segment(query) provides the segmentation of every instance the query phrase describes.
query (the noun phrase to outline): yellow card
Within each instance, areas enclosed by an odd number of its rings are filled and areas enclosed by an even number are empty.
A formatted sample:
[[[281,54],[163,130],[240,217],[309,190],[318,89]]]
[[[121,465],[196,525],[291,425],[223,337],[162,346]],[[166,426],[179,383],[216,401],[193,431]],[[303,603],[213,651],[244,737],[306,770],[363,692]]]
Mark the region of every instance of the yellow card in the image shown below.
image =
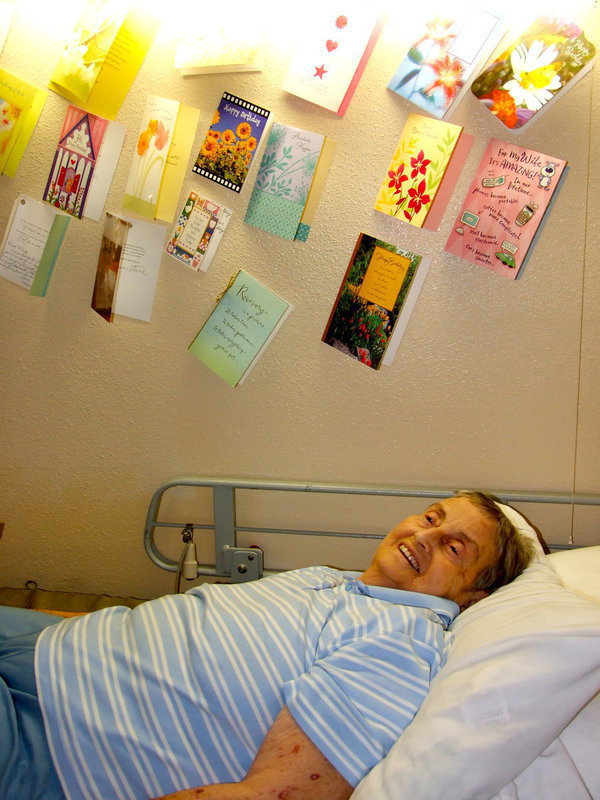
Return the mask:
[[[361,297],[386,309],[392,311],[410,265],[410,259],[381,247],[375,246],[370,262],[358,293]]]
[[[165,169],[162,176],[159,192],[155,218],[171,222],[178,208],[178,203],[182,185],[186,175],[192,147],[199,120],[200,110],[186,105],[180,105],[179,110]]]

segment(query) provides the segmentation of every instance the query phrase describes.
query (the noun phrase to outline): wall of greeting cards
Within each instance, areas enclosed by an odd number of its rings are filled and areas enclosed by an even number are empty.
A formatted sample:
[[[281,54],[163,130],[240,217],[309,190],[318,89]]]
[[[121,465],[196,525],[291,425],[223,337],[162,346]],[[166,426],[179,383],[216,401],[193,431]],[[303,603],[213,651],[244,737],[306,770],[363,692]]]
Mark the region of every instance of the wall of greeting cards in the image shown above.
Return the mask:
[[[600,162],[597,49],[600,44],[600,19],[594,0],[561,9],[502,5],[505,16],[484,2],[437,8],[432,0],[414,9],[383,2],[317,2],[285,10],[268,3],[232,4],[227,13],[194,2],[167,9],[160,3],[14,0],[0,3],[0,306],[2,382],[1,585],[19,586],[31,578],[44,587],[152,596],[168,589],[169,580],[148,563],[140,546],[146,506],[155,487],[175,475],[239,476],[330,482],[573,492],[600,492],[599,340],[597,269]],[[536,519],[552,541],[593,541],[600,516],[588,508],[541,513]],[[356,522],[341,508],[337,524],[348,530]],[[384,533],[394,520],[385,519],[372,532]]]

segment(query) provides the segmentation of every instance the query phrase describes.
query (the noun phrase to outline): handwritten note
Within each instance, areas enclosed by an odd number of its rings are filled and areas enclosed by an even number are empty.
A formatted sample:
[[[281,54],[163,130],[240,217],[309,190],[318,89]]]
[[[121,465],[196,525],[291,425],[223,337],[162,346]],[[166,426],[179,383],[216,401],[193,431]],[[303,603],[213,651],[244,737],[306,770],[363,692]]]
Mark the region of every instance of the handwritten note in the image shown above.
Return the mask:
[[[23,196],[19,196],[13,207],[2,245],[0,257],[0,276],[12,282],[30,289],[40,266],[45,267],[48,272],[43,283],[46,287],[57,257],[69,220],[45,203]],[[53,227],[55,232],[52,237]]]
[[[113,313],[144,321],[150,321],[156,286],[159,274],[161,256],[164,245],[165,229],[161,226],[134,219],[127,219],[131,226],[128,230],[126,239],[122,252],[116,288],[116,298]]]

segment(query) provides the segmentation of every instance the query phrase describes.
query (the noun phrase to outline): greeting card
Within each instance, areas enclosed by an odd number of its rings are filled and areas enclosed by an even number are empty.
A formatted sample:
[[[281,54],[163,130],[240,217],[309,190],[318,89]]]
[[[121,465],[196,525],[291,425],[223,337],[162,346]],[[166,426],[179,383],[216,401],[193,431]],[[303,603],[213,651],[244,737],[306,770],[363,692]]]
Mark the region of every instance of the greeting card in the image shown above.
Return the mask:
[[[305,14],[297,36],[298,45],[283,83],[283,90],[344,116],[377,41],[384,22],[377,4],[355,0],[346,0],[333,13],[326,3],[318,10]]]
[[[194,172],[231,190],[239,193],[246,179],[255,154],[270,118],[270,111],[224,91],[193,168]]]
[[[333,144],[325,136],[275,122],[270,131],[245,217],[246,223],[291,240],[297,239],[305,241],[310,230],[310,222],[306,214],[307,209],[313,212],[324,184],[325,174],[329,167],[333,153]]]
[[[175,65],[183,76],[196,74],[256,71],[262,70],[264,41],[263,22],[254,5],[238,5],[234,12],[224,16],[208,13],[204,7],[196,7],[186,11],[186,24],[179,27],[176,34],[175,51]]]
[[[158,20],[147,12],[123,0],[88,0],[50,79],[50,88],[88,111],[111,120],[115,118],[152,43],[158,27]]]
[[[447,251],[488,269],[510,279],[515,279],[521,272],[539,236],[543,222],[567,172],[567,161],[496,139],[491,139],[487,146],[445,246]]]
[[[145,321],[150,319],[164,242],[165,232],[163,227],[135,219],[122,218],[107,212],[99,255],[91,305],[92,309],[108,322],[113,322],[115,314]]]
[[[48,93],[0,68],[0,174],[5,174],[10,177],[14,177],[21,159],[37,123],[42,110],[47,98]]]
[[[388,88],[437,118],[447,118],[468,89],[471,76],[484,59],[490,54],[499,41],[504,31],[504,24],[501,16],[485,8],[470,5],[460,9],[446,6],[438,14],[429,17],[389,83]]]
[[[124,210],[129,210],[149,219],[160,219],[171,223],[177,210],[178,200],[190,156],[199,116],[199,110],[175,101],[150,94],[147,101],[137,140],[122,206]]]
[[[492,59],[472,84],[472,92],[491,113],[507,128],[514,133],[524,129],[556,100],[565,94],[591,68],[596,49],[576,23],[570,20],[547,17],[541,17],[519,35],[499,54]]]
[[[77,218],[87,217],[98,221],[101,217],[125,136],[126,129],[122,125],[88,113],[73,106],[68,106],[57,147],[43,196],[43,200]]]
[[[0,276],[12,282],[28,288],[31,295],[45,296],[55,266],[70,222],[70,218],[40,201],[21,195],[15,200],[0,249]]]
[[[291,310],[292,306],[244,270],[240,270],[232,279],[210,315],[189,347],[189,351],[232,387],[242,384]]]
[[[191,191],[180,213],[177,223],[165,248],[165,252],[192,269],[207,271],[222,238],[232,213],[230,209],[201,196],[197,192]]]
[[[417,114],[410,114],[403,129],[399,142],[379,191],[374,207],[378,211],[414,225],[431,230],[437,230],[457,180],[473,142],[473,137],[465,133],[461,126]]]
[[[335,301],[322,340],[328,345],[373,369],[391,364],[397,350],[429,268],[430,259],[403,249],[395,245],[361,233],[358,239]]]

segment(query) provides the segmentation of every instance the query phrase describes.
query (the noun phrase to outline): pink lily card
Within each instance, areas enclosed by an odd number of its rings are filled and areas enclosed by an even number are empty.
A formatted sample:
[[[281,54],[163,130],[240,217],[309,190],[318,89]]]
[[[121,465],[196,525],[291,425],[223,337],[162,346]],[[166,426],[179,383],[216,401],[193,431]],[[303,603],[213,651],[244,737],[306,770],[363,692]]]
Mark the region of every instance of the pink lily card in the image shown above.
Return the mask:
[[[77,218],[85,217],[98,221],[101,217],[125,136],[125,127],[70,105],[65,116],[57,147],[43,196],[43,200]]]
[[[418,227],[430,230],[437,230],[473,142],[473,137],[465,133],[461,126],[417,114],[410,114],[403,129],[400,139],[378,193],[374,207],[378,211]]]
[[[379,7],[374,3],[349,0],[339,5],[333,12],[326,3],[319,11],[306,15],[304,28],[298,32],[298,47],[290,63],[282,88],[288,92],[336,113],[340,116],[344,115],[376,43],[384,23]]]
[[[502,16],[490,9],[471,4],[459,8],[446,4],[436,13],[430,13],[421,25],[417,36],[388,84],[388,88],[420,108],[438,118],[447,118],[454,109],[469,87],[470,78],[478,67],[491,53],[503,34],[505,27]]]

